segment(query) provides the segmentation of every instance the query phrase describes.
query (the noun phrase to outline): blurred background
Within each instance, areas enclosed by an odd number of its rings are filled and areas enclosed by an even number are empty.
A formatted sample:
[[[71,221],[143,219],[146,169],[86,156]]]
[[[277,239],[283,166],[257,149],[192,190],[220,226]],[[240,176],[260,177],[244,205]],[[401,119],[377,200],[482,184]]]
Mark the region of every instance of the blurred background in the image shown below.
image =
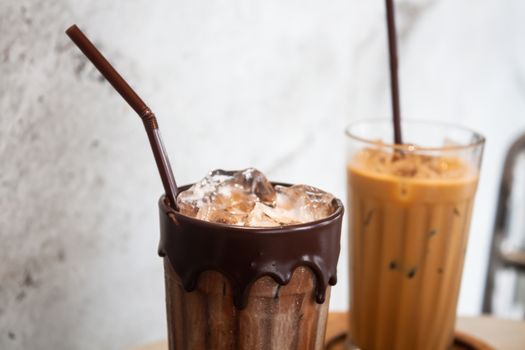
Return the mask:
[[[146,1],[0,0],[0,349],[122,349],[166,337],[162,261],[156,254],[159,234],[157,200],[163,191],[141,121],[65,36],[64,29],[76,22],[142,96],[156,114],[180,185],[195,181],[214,168],[237,169],[255,166],[274,180],[315,185],[345,199],[345,126],[353,120],[375,117],[388,117],[390,104],[384,0],[359,0],[179,1]],[[403,117],[451,122],[476,129],[488,138],[471,231],[458,312],[464,316],[481,313],[500,179],[506,152],[514,140],[525,131],[525,21],[525,3],[521,0],[401,0],[397,2],[402,107]],[[345,310],[348,305],[346,234],[344,238],[337,285],[332,292],[331,310]],[[502,295],[502,310],[509,316],[523,316],[523,306],[506,303]],[[523,207],[524,195],[514,200]]]

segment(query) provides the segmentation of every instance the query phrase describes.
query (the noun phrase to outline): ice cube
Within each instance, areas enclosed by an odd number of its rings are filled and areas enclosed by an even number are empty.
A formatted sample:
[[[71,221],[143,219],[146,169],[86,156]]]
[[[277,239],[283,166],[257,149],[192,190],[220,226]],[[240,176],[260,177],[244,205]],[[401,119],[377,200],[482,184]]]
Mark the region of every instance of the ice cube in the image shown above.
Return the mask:
[[[275,192],[272,185],[261,172],[252,168],[239,171],[233,171],[215,170],[211,172],[203,179],[194,185],[189,189],[180,193],[177,198],[177,202],[180,212],[184,214],[208,221],[239,225],[244,225],[245,220],[257,202],[261,202],[273,205],[275,201]]]
[[[305,185],[294,185],[289,187],[281,186],[274,186],[277,194],[275,209],[278,211],[274,214],[281,216],[283,212],[286,212],[285,218],[281,218],[281,223],[284,220],[292,220],[297,223],[301,223],[318,220],[330,215],[334,211],[333,195],[311,186]],[[278,220],[275,216],[273,220]]]
[[[333,211],[333,196],[314,187],[303,185],[296,185],[289,187],[272,185],[261,172],[252,168],[239,171],[232,171],[216,170],[209,173],[207,177],[195,184],[189,189],[180,193],[177,199],[177,203],[181,213],[203,220],[227,224],[263,227],[295,224],[317,220],[330,215]]]
[[[279,226],[283,223],[273,219],[269,212],[275,209],[270,206],[266,205],[262,203],[256,203],[246,220],[246,226],[259,227],[266,227]]]
[[[269,206],[261,203],[257,203],[249,216],[248,225],[253,226],[270,226],[298,224],[318,220],[330,215],[334,209],[333,201],[334,197],[330,194],[313,187],[305,185],[296,185],[289,187],[277,185],[275,188],[277,194],[275,206]]]
[[[466,175],[469,170],[468,164],[460,158],[451,156],[443,156],[430,153],[426,154],[421,152],[417,153],[417,146],[409,145],[405,151],[397,153],[385,151],[379,148],[372,148],[364,149],[356,155],[355,162],[360,166],[377,173],[394,175],[399,177],[408,178],[430,179],[445,178],[458,178]]]

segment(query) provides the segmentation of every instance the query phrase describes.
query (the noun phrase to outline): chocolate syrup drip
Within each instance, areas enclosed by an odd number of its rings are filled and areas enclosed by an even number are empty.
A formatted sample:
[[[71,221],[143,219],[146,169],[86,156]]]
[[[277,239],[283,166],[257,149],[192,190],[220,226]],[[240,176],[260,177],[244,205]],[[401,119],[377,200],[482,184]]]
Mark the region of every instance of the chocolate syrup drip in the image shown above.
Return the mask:
[[[278,227],[263,228],[234,226],[208,222],[183,215],[168,206],[164,196],[159,200],[160,214],[161,236],[159,247],[159,255],[168,259],[174,270],[181,279],[186,291],[191,292],[196,288],[200,273],[209,270],[214,270],[223,274],[232,284],[234,304],[237,309],[242,309],[246,306],[250,287],[259,277],[270,276],[280,285],[285,285],[290,281],[293,271],[299,266],[310,267],[316,278],[315,299],[317,303],[324,303],[327,286],[337,284],[336,271],[340,248],[340,234],[344,209],[340,200],[335,200],[336,211],[328,217],[314,222]],[[181,191],[186,190],[190,186],[184,186]]]

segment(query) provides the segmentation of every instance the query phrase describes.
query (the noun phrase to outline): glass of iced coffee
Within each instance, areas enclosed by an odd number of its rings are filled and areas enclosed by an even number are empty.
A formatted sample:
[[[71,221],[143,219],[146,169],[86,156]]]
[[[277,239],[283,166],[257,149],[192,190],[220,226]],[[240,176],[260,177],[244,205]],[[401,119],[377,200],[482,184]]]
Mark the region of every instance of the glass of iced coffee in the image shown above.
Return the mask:
[[[350,323],[350,340],[353,347],[366,350],[447,349],[452,345],[457,302],[469,229],[485,138],[475,132],[459,127],[437,123],[408,121],[402,123],[404,145],[392,145],[392,123],[387,120],[368,120],[354,123],[347,130],[348,148],[347,171],[349,219]]]
[[[177,208],[172,208],[163,196],[160,201],[161,240],[158,251],[164,258],[169,348],[173,350],[244,349],[248,350],[269,349],[281,350],[304,349],[318,350],[323,349],[330,291],[330,286],[336,284],[336,270],[340,247],[340,236],[343,207],[341,201],[329,194],[311,186],[278,184],[269,182],[264,175],[253,168],[240,171],[215,170],[195,185],[182,187],[177,198]]]

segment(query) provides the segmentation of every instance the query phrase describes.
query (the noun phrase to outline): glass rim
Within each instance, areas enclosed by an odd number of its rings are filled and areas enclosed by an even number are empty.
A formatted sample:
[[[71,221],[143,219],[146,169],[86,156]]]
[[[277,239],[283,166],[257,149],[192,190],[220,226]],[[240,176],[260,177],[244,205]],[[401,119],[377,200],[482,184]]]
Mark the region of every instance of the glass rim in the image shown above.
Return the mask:
[[[239,232],[245,236],[246,232],[264,234],[266,235],[286,233],[310,229],[315,226],[320,226],[332,224],[343,216],[345,209],[343,202],[338,198],[334,196],[334,201],[335,209],[330,215],[316,220],[305,222],[286,225],[274,226],[243,226],[231,224],[227,224],[216,222],[212,222],[197,218],[181,213],[178,209],[174,209],[166,200],[165,194],[163,194],[158,201],[159,207],[166,213],[171,213],[175,214],[175,217],[183,220],[196,226],[214,227],[218,229],[228,230],[230,233]],[[277,185],[286,186],[293,186],[288,183],[270,181],[273,186]],[[179,193],[191,187],[193,183],[182,186],[179,187]]]
[[[382,143],[378,144],[377,140],[372,140],[358,135],[351,130],[359,125],[381,123],[392,123],[391,119],[381,118],[377,118],[373,119],[361,119],[350,123],[345,129],[345,135],[352,139],[375,147],[380,146],[396,150],[411,151],[455,151],[472,149],[478,147],[483,146],[486,140],[485,137],[476,131],[467,127],[451,123],[429,120],[402,119],[401,125],[406,124],[411,124],[432,125],[436,126],[456,129],[470,133],[473,137],[474,141],[467,144],[449,145],[450,146],[433,147],[409,144]],[[393,126],[392,128],[392,135],[393,133]]]

